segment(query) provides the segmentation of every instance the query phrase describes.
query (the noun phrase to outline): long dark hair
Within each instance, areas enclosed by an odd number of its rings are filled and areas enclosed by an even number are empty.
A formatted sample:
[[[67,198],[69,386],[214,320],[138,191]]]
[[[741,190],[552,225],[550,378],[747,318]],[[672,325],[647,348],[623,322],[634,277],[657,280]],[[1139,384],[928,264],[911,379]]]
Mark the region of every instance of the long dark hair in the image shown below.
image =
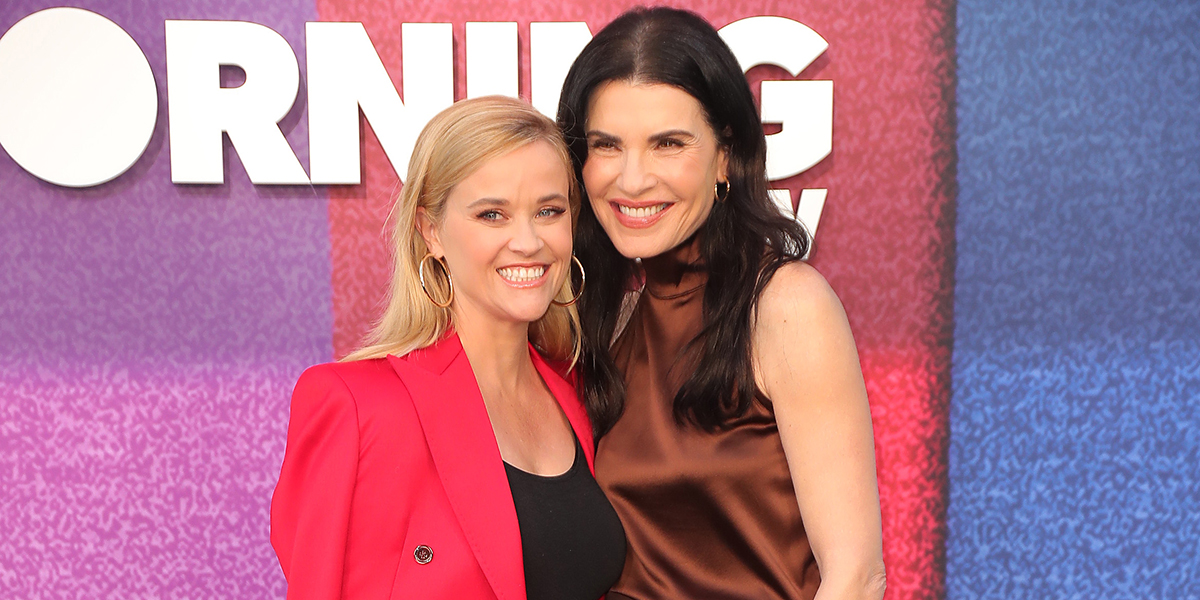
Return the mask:
[[[601,30],[581,52],[564,81],[557,120],[564,132],[579,180],[588,150],[586,136],[587,110],[594,91],[602,84],[613,80],[672,85],[698,100],[709,124],[728,154],[729,193],[723,202],[717,202],[699,231],[701,256],[709,272],[704,294],[702,331],[694,342],[700,344],[698,366],[674,397],[675,419],[712,430],[745,413],[754,401],[768,402],[755,381],[751,355],[752,320],[760,293],[779,267],[806,254],[810,240],[798,223],[780,213],[768,196],[765,162],[767,145],[752,93],[735,57],[713,27],[695,13],[668,7],[630,9]],[[598,436],[605,434],[620,416],[624,403],[624,383],[608,351],[624,296],[634,273],[634,263],[620,254],[605,233],[588,202],[583,202],[576,235],[576,254],[586,269],[588,281],[580,305],[584,342],[580,363],[582,379],[580,391]]]

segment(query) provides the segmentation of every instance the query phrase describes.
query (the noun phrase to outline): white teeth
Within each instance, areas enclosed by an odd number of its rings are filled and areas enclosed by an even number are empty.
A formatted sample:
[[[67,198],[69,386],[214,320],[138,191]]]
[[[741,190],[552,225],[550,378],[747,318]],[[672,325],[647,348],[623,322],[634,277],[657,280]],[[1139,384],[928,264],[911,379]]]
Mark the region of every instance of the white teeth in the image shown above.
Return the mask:
[[[505,279],[515,282],[526,282],[538,279],[543,275],[546,269],[543,265],[538,267],[511,267],[498,269],[499,274]]]
[[[665,203],[663,204],[641,208],[634,208],[618,204],[618,207],[622,214],[636,218],[642,218],[654,215],[664,209],[668,205]]]

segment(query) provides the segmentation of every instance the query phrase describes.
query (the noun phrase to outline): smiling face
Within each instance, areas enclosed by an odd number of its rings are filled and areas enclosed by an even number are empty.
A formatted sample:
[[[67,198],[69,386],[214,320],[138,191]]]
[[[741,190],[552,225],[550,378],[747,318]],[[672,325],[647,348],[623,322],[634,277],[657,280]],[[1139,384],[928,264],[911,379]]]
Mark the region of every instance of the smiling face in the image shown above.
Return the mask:
[[[454,283],[454,299],[451,309],[457,321],[483,322],[479,319],[527,324],[542,317],[568,273],[572,254],[572,221],[569,208],[570,176],[562,157],[548,142],[536,141],[487,162],[452,188],[445,202],[440,221],[432,221],[423,209],[418,209],[418,226],[430,251],[436,256],[445,260]]]
[[[727,154],[706,119],[701,104],[686,92],[673,86],[661,84],[636,84],[625,81],[611,81],[599,87],[590,100],[586,128],[588,152],[582,171],[583,181],[593,211],[618,251],[627,258],[651,258],[672,249],[691,237],[707,219],[715,200],[714,187],[717,181],[726,181]]]

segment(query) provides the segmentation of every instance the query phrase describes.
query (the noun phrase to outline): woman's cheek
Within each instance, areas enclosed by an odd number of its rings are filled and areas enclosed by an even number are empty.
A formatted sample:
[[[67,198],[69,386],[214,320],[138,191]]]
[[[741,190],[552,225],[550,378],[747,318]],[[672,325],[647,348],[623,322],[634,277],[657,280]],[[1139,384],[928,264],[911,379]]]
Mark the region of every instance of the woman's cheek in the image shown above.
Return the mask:
[[[607,182],[610,178],[606,173],[612,169],[608,166],[612,161],[605,160],[601,157],[589,157],[582,170],[583,184],[588,194],[589,198],[598,198],[603,196],[604,189],[607,187]]]
[[[569,258],[570,252],[572,245],[572,237],[571,220],[564,215],[545,228],[542,234],[547,243],[556,255],[560,255],[565,252]]]

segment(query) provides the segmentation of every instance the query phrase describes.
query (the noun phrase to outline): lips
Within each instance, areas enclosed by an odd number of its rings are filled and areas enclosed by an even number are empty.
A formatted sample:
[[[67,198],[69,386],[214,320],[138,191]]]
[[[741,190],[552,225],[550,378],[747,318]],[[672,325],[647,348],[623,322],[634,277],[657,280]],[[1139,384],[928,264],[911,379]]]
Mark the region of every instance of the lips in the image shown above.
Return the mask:
[[[654,224],[674,205],[670,203],[641,203],[635,204],[622,201],[610,201],[610,207],[622,225],[632,228],[645,228]]]

